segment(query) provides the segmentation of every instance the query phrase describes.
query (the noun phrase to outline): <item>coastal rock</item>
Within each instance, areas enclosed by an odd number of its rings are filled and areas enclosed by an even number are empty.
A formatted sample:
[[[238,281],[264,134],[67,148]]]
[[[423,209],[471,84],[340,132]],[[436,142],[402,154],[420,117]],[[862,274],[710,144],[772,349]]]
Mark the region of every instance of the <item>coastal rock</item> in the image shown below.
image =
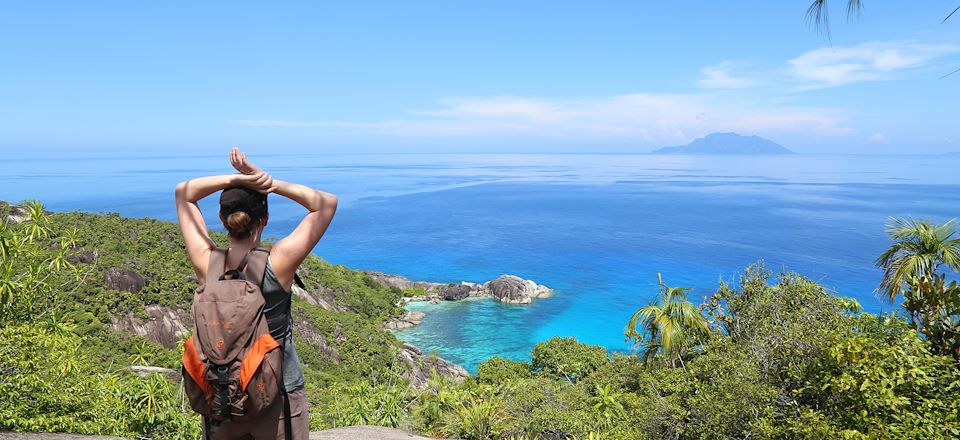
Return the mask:
[[[459,383],[469,377],[469,373],[462,367],[458,365],[447,361],[439,357],[431,355],[424,355],[422,351],[417,347],[411,344],[404,343],[397,354],[397,359],[410,367],[410,371],[404,374],[412,386],[421,391],[425,390],[428,386],[431,371],[434,370],[440,375],[450,378]]]
[[[540,285],[530,280],[525,280],[515,276],[509,275],[503,275],[484,284],[485,290],[489,291],[490,295],[501,302],[513,304],[527,304],[531,303],[533,298],[544,298],[552,295],[552,289]]]
[[[384,323],[384,328],[392,330],[408,328],[418,325],[422,322],[426,315],[424,312],[416,311],[411,311],[399,317],[396,317]]]
[[[158,343],[167,348],[175,348],[179,342],[191,331],[192,319],[189,312],[183,309],[153,305],[144,307],[147,317],[143,318],[132,313],[121,316],[112,316],[111,329],[115,331],[124,330]]]
[[[414,288],[421,288],[429,292],[435,292],[441,288],[447,286],[445,284],[420,281],[412,281],[403,276],[386,274],[374,271],[365,271],[372,279],[381,284],[388,287],[396,287],[401,289]]]
[[[440,298],[447,301],[459,300],[469,297],[473,288],[467,284],[461,284],[459,285],[447,285],[441,288],[440,287],[439,296]]]
[[[427,294],[422,295],[403,297],[401,301],[405,303],[410,302],[428,301],[435,303],[442,301],[452,301],[464,299],[468,297],[479,297],[490,296],[504,303],[519,304],[530,304],[533,299],[546,298],[553,295],[553,290],[530,280],[526,280],[510,275],[503,275],[495,279],[482,284],[463,282],[457,285],[416,281],[412,281],[400,275],[390,275],[377,272],[366,272],[377,282],[388,287],[396,287],[401,289],[414,288],[422,288]]]
[[[137,272],[131,269],[127,269],[112,267],[105,271],[104,276],[104,288],[128,292],[132,293],[136,293],[143,289],[150,281]]]

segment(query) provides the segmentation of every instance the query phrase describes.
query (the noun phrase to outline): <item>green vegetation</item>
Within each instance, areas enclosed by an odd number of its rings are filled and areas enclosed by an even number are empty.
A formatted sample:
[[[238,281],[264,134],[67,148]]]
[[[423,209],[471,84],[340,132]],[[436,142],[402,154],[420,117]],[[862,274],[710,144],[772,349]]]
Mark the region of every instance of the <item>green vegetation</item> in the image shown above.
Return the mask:
[[[644,343],[644,355],[648,360],[660,356],[664,358],[674,367],[676,360],[683,364],[683,356],[692,345],[702,345],[709,332],[708,324],[698,309],[686,297],[687,288],[668,287],[663,283],[662,276],[658,273],[658,282],[660,289],[660,302],[642,307],[628,321],[625,336],[630,340]],[[637,331],[638,326],[643,328],[643,333]]]
[[[399,314],[403,290],[383,287],[364,274],[311,257],[301,269],[309,293],[334,307],[326,309],[298,297],[294,303],[298,349],[305,365],[313,429],[359,424],[393,426],[433,435],[469,439],[693,439],[756,438],[943,439],[960,437],[960,367],[956,359],[957,287],[940,269],[956,268],[947,255],[955,244],[952,226],[908,221],[891,226],[892,247],[877,263],[891,274],[904,274],[885,278],[883,285],[897,287],[891,300],[903,296],[907,316],[862,314],[856,301],[832,295],[812,280],[793,273],[774,274],[759,263],[748,268],[736,282],[725,283],[699,308],[686,298],[686,289],[666,286],[661,279],[658,302],[639,309],[624,332],[641,347],[640,356],[607,353],[605,349],[558,336],[535,346],[529,363],[495,357],[480,364],[477,375],[460,384],[434,373],[423,391],[410,387],[410,367],[397,360],[397,341],[380,323]],[[182,400],[180,385],[157,373],[142,378],[130,371],[131,364],[177,368],[180,351],[113,328],[115,316],[146,316],[146,307],[188,308],[195,280],[173,223],[78,213],[45,214],[40,204],[30,206],[30,220],[0,226],[0,430],[72,432],[146,438],[197,438],[199,422]],[[104,271],[111,268],[134,269],[150,281],[136,294],[104,288]],[[79,259],[87,251],[96,258]]]

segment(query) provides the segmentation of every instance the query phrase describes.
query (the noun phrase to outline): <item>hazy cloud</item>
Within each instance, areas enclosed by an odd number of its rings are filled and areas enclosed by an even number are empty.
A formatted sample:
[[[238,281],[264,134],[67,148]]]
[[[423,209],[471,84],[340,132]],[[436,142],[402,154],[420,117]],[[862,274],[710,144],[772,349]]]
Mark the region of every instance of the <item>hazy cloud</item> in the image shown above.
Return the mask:
[[[703,67],[700,71],[702,78],[698,81],[698,85],[703,88],[710,89],[739,89],[758,86],[762,82],[757,79],[741,76],[735,76],[731,71],[736,65],[731,61],[727,60],[715,65]]]
[[[946,44],[933,44],[914,41],[893,41],[883,42],[876,41],[848,47],[825,47],[809,51],[789,61],[790,67],[789,71],[795,78],[809,82],[811,86],[820,87],[836,86],[854,82],[883,80],[893,78],[894,72],[923,66],[944,55],[958,52],[958,46]]]
[[[715,65],[703,67],[700,71],[701,77],[698,81],[699,87],[707,89],[741,89],[774,85],[791,90],[795,92],[828,87],[834,87],[857,82],[896,79],[898,73],[927,66],[942,56],[960,52],[960,46],[940,43],[926,43],[918,41],[874,41],[846,47],[824,47],[811,50],[787,61],[784,65],[748,70],[743,64],[727,60]]]
[[[393,136],[426,137],[495,137],[499,136],[586,141],[620,140],[634,143],[663,144],[683,143],[710,132],[731,130],[774,137],[785,132],[810,137],[846,136],[857,131],[846,124],[847,113],[837,108],[800,106],[793,103],[793,96],[804,90],[894,78],[896,73],[925,66],[942,56],[960,51],[960,47],[947,44],[932,44],[915,41],[875,41],[854,46],[817,48],[766,70],[729,60],[701,68],[698,83],[701,90],[689,93],[636,93],[594,97],[564,98],[521,96],[483,96],[446,98],[438,100],[433,108],[416,109],[386,120],[364,122],[350,121],[309,121],[262,119],[238,120],[235,124],[254,127],[323,128]],[[876,133],[867,141],[886,142],[884,134]]]
[[[703,92],[687,94],[631,94],[574,99],[508,96],[448,98],[438,101],[437,108],[412,111],[404,118],[363,123],[327,121],[315,122],[271,120],[242,120],[234,123],[249,126],[296,127],[335,127],[393,136],[507,136],[573,140],[621,140],[656,144],[685,142],[714,131],[738,130],[748,133],[774,134],[780,132],[795,132],[828,136],[847,134],[853,130],[844,126],[842,113],[831,109],[767,105],[763,100],[751,101],[721,92]]]

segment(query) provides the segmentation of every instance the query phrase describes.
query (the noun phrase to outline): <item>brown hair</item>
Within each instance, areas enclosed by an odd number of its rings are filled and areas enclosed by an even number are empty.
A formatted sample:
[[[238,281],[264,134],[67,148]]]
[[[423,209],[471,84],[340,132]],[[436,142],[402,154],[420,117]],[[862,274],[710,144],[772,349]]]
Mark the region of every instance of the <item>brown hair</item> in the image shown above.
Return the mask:
[[[245,239],[253,236],[264,223],[267,213],[267,199],[266,195],[244,187],[232,187],[222,191],[220,198],[220,215],[225,228],[231,237],[235,239]]]
[[[261,224],[259,219],[255,221],[245,212],[241,211],[237,211],[230,214],[224,221],[224,225],[231,237],[238,239],[248,238],[256,232],[256,228]]]

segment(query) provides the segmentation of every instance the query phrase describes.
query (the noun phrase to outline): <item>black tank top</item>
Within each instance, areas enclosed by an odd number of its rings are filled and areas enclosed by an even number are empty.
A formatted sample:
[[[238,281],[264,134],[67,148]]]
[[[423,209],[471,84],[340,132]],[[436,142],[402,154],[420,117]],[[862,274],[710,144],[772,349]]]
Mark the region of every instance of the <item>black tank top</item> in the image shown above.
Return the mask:
[[[284,345],[283,374],[285,387],[288,392],[305,387],[305,381],[300,362],[296,352],[292,329],[292,316],[291,312],[292,292],[285,290],[281,285],[276,276],[268,259],[261,288],[262,293],[265,299],[265,308],[264,313],[267,320],[269,330],[274,339]]]

